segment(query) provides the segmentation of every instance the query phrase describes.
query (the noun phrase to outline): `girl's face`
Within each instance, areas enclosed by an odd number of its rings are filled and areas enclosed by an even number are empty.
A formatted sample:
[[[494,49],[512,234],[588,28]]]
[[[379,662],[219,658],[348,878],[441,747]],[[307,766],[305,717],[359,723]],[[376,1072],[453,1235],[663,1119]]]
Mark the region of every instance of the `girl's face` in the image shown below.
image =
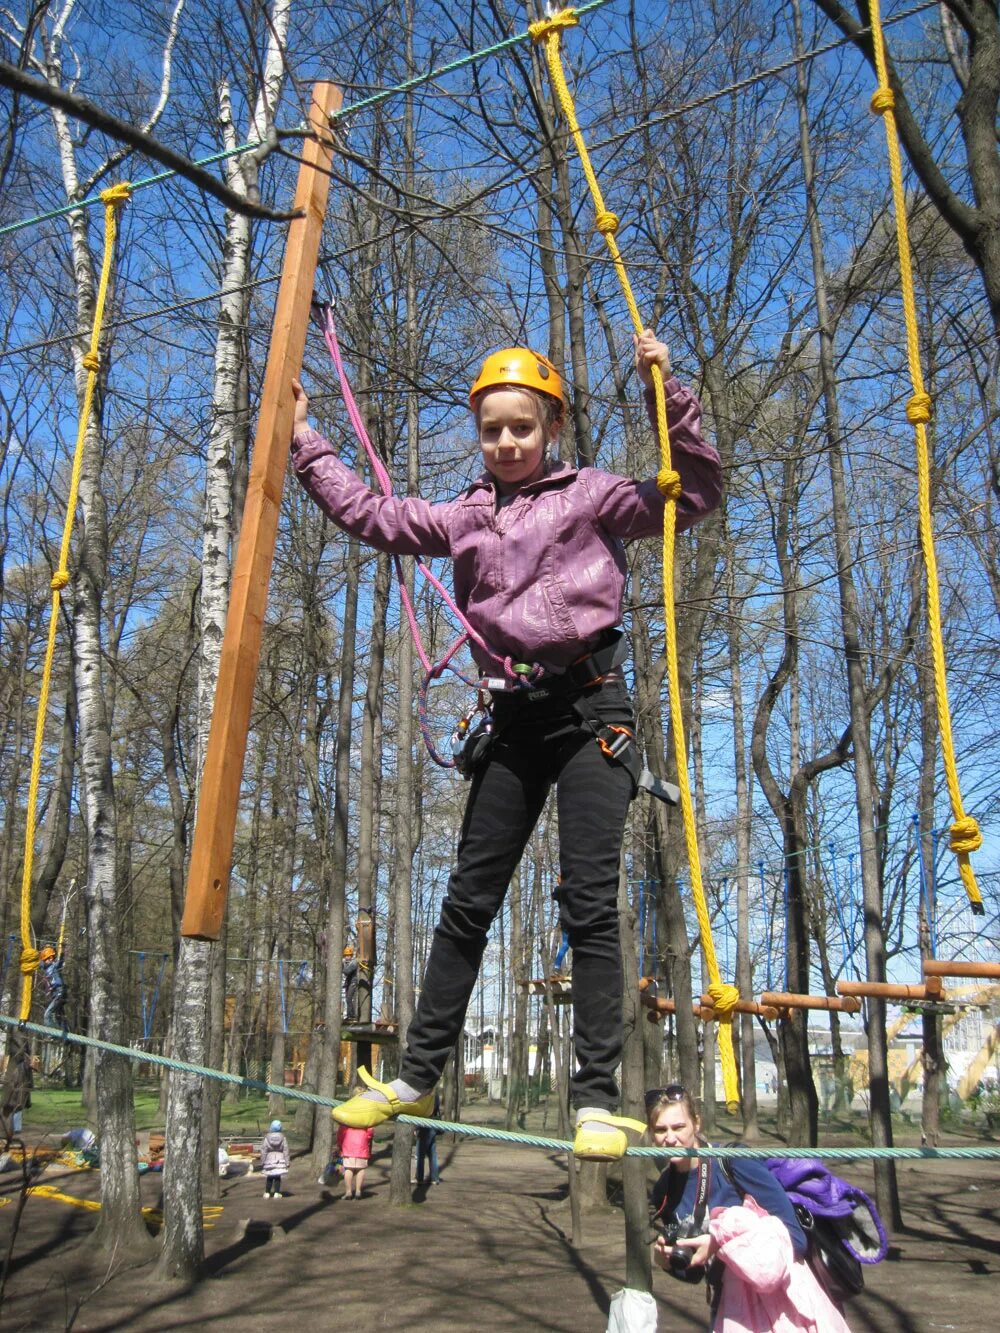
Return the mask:
[[[683,1101],[668,1103],[661,1108],[650,1126],[651,1135],[655,1146],[668,1149],[673,1147],[690,1148],[696,1146],[700,1127],[700,1122],[697,1117],[693,1118]],[[672,1166],[685,1169],[690,1167],[694,1159],[685,1157],[670,1158]]]
[[[510,494],[524,484],[538,479],[545,474],[547,449],[558,433],[558,426],[551,427],[547,433],[541,418],[538,402],[532,394],[517,388],[499,387],[484,393],[478,407],[479,441],[485,466],[494,478],[501,494]]]

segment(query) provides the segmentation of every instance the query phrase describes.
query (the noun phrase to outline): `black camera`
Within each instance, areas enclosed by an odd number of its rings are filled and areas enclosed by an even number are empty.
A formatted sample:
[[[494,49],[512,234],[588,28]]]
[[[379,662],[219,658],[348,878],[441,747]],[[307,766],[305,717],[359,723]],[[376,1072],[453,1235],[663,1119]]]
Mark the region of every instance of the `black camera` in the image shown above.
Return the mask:
[[[692,1250],[678,1246],[677,1241],[691,1238],[702,1233],[703,1229],[697,1227],[692,1217],[683,1221],[673,1219],[666,1221],[655,1220],[653,1225],[671,1248],[668,1255],[668,1263],[671,1276],[690,1283],[699,1283],[703,1278],[705,1273],[704,1266],[692,1266]]]

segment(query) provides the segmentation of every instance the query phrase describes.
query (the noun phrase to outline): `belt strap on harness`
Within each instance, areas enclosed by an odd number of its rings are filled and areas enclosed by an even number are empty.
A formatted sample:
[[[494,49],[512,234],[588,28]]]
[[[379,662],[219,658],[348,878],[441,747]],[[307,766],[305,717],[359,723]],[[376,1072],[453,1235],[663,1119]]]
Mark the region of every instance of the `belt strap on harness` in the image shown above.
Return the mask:
[[[573,709],[584,723],[591,729],[602,752],[606,757],[620,763],[630,775],[636,792],[641,789],[667,804],[678,805],[680,798],[679,788],[658,778],[647,768],[642,766],[633,731],[625,726],[603,723],[597,714],[589,697],[582,696],[573,702]]]

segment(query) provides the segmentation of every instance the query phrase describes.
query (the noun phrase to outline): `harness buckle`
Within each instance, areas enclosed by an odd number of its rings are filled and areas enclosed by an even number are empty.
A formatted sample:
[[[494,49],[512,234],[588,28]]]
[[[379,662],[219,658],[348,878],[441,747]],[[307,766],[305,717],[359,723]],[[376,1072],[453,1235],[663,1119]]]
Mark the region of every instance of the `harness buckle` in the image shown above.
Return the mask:
[[[634,733],[627,727],[615,725],[605,725],[597,734],[597,742],[603,754],[607,757],[613,759],[618,759],[622,754],[634,741]]]

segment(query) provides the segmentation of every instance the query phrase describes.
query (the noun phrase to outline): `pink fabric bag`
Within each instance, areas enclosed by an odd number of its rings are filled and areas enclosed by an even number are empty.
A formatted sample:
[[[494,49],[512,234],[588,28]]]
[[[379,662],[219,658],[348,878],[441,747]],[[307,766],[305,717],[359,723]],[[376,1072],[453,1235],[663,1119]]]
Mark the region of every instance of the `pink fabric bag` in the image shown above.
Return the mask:
[[[804,1260],[796,1260],[785,1224],[765,1211],[748,1195],[741,1206],[713,1209],[708,1230],[718,1245],[718,1257],[727,1268],[722,1283],[722,1293],[714,1325],[715,1333],[850,1333],[849,1327]]]

